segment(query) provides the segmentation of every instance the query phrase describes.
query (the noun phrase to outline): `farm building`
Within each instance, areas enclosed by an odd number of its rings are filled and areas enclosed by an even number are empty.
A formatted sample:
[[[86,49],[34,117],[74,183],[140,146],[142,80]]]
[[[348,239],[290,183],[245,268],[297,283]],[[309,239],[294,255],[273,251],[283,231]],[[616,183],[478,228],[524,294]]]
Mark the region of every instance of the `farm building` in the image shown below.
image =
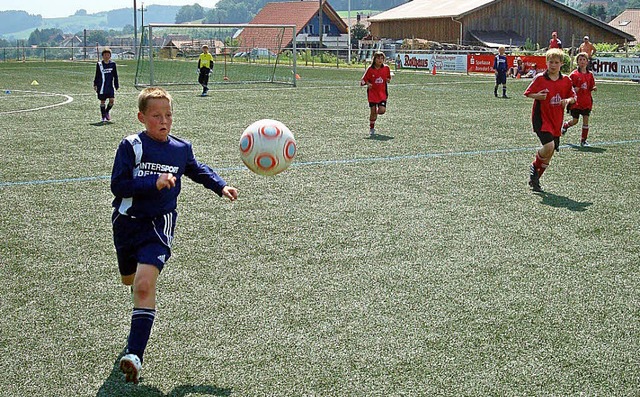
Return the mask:
[[[282,2],[267,3],[249,23],[254,24],[278,24],[295,25],[297,37],[298,46],[318,47],[320,43],[320,24],[319,11],[320,7],[318,0],[310,1]],[[341,47],[347,48],[348,39],[347,34],[348,29],[346,24],[328,2],[324,1],[322,11],[322,46]],[[292,31],[288,29],[284,32],[281,43],[274,45],[274,39],[277,35],[276,29],[257,29],[245,28],[238,36],[244,48],[267,48],[275,52],[280,48],[290,47],[292,39]]]
[[[636,40],[630,43],[632,44],[636,44],[640,42],[640,9],[627,9],[611,21],[610,20],[609,25],[615,28],[623,31],[634,36]]]
[[[623,43],[635,40],[632,35],[585,14],[553,0],[414,0],[369,18],[371,24],[370,31],[374,37],[392,39],[419,38],[446,43],[481,45],[496,47],[500,45],[523,46],[527,39],[543,48],[547,47],[552,31],[556,31],[566,47],[578,46],[583,35],[590,35],[592,42]]]

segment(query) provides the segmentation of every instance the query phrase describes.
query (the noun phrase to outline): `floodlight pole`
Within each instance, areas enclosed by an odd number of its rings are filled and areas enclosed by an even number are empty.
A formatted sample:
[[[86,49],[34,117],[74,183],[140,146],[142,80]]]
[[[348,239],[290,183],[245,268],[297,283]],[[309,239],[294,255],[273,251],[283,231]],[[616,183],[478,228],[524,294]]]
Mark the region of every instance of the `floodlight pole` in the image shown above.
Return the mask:
[[[350,17],[351,7],[351,0],[348,0],[348,49],[347,58],[348,64],[351,64],[351,21]]]
[[[133,0],[133,22],[134,32],[133,51],[136,58],[138,54],[137,49],[137,9],[136,0]]]

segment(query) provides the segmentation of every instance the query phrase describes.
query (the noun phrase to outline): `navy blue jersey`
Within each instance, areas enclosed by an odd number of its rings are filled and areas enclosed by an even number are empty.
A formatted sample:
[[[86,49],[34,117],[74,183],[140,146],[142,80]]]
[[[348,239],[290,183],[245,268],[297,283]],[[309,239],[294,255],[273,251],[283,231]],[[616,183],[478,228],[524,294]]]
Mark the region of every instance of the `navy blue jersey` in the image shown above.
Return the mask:
[[[221,177],[208,166],[197,161],[194,155],[191,143],[170,135],[167,142],[156,142],[143,131],[124,138],[117,149],[111,177],[111,190],[115,197],[111,205],[120,213],[138,218],[150,218],[165,214],[175,210],[177,206],[177,199],[181,189],[181,181],[183,174],[221,196],[226,183]],[[176,186],[170,189],[157,190],[156,181],[160,173],[172,173],[176,178]]]
[[[508,68],[507,61],[507,57],[504,55],[499,54],[495,56],[494,62],[493,69],[499,72],[506,72]]]
[[[107,97],[115,97],[115,89],[119,89],[119,83],[116,65],[113,61],[106,63],[103,61],[99,61],[96,66],[96,70],[93,84],[97,88],[97,92],[99,95],[103,95]]]

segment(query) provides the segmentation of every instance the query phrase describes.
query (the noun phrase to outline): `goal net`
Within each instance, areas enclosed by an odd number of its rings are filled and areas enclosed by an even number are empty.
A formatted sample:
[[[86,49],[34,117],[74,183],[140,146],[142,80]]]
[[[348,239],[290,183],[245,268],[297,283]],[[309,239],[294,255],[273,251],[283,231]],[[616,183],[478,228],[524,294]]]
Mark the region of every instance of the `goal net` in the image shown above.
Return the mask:
[[[247,84],[270,83],[296,85],[296,36],[295,25],[217,24],[183,25],[173,24],[151,24],[143,27],[138,56],[135,80],[135,87],[182,85],[198,85],[197,65],[199,56],[202,52],[202,46],[207,45],[214,59],[214,66],[209,79],[209,86],[220,84]]]

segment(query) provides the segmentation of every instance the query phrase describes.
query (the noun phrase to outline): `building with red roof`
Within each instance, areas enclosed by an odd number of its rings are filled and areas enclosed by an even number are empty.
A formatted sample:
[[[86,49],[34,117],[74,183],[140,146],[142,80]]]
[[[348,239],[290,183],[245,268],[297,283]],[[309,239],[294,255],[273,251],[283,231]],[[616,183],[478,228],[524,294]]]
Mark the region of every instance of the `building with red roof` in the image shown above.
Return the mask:
[[[269,25],[275,24],[288,25],[295,25],[297,47],[320,47],[320,6],[317,0],[302,1],[278,2],[267,3],[249,23]],[[245,49],[264,48],[274,52],[291,46],[293,35],[293,29],[286,29],[282,35],[278,28],[263,28],[259,29],[245,28],[235,37],[240,41],[240,46]],[[348,29],[347,25],[328,2],[324,1],[322,9],[322,47],[331,47],[346,48],[348,39]]]

